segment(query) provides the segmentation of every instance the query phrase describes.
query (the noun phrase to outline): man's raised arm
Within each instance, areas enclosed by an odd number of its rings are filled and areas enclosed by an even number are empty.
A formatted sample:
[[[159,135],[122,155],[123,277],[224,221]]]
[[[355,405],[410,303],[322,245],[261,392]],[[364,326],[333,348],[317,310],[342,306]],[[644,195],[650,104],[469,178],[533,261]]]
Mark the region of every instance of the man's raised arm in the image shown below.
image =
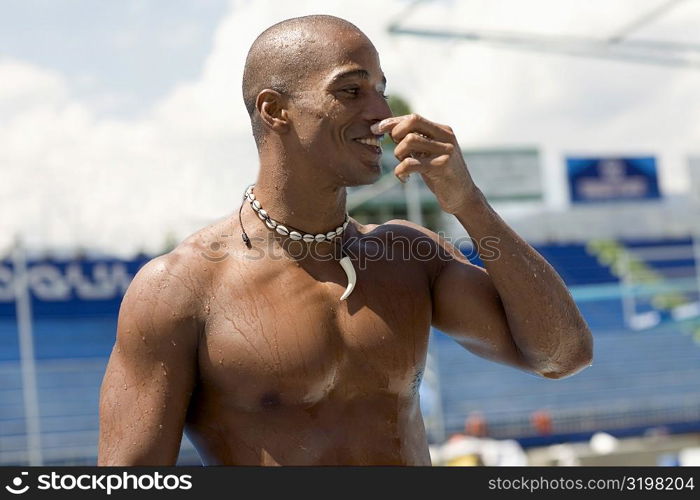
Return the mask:
[[[488,243],[489,258],[483,258],[488,273],[457,259],[446,264],[435,282],[433,293],[436,299],[434,321],[437,327],[451,333],[478,354],[511,364],[548,378],[560,378],[571,375],[590,365],[592,358],[592,337],[588,328],[564,283],[549,263],[511,229],[484,200],[476,200],[454,213],[476,243]],[[470,300],[477,306],[465,309],[464,304]],[[465,313],[472,317],[465,318]]]
[[[518,367],[549,378],[560,378],[573,374],[590,365],[592,358],[592,335],[565,285],[551,265],[520,237],[495,213],[471,178],[451,128],[431,122],[417,115],[409,115],[387,119],[373,126],[373,133],[388,133],[397,144],[395,154],[401,161],[395,169],[395,175],[403,181],[409,173],[419,173],[435,195],[444,211],[454,214],[476,243],[490,241],[490,252],[496,252],[495,258],[486,258],[479,247],[487,272],[470,264],[451,244],[440,242],[453,256],[442,267],[433,282],[433,325],[456,338],[462,345],[483,357]]]
[[[196,378],[197,349],[199,326],[191,288],[183,277],[182,265],[176,252],[152,260],[137,273],[122,301],[119,316],[116,340],[102,385],[100,399],[100,429],[98,465],[174,465],[177,459],[187,409]]]

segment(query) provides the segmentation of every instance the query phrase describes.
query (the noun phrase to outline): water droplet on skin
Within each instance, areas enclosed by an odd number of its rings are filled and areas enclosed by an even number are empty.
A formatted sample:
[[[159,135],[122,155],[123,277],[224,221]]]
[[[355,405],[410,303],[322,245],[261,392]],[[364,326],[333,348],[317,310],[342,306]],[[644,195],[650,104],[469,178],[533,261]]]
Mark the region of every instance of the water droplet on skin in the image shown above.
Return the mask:
[[[207,305],[205,307],[205,313],[208,314],[210,313],[210,307],[211,306]]]
[[[173,340],[171,340],[171,342],[172,346],[176,347],[175,346],[177,345],[175,341]]]
[[[219,360],[219,365],[223,365],[223,360],[224,362],[223,358]]]
[[[145,336],[142,336],[141,339],[144,343],[146,340]]]
[[[123,385],[123,390],[127,390],[128,389],[128,385],[126,384]]]
[[[159,429],[162,429],[163,427],[163,425],[161,424],[159,424]]]

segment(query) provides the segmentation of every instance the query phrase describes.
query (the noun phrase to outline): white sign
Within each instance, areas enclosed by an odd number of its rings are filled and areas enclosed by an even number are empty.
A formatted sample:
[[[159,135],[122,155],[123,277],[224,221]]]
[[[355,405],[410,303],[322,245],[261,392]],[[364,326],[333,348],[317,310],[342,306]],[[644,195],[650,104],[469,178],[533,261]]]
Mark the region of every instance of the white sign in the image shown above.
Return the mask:
[[[543,192],[539,153],[536,149],[504,149],[472,150],[463,150],[463,154],[475,183],[490,201],[543,200]]]

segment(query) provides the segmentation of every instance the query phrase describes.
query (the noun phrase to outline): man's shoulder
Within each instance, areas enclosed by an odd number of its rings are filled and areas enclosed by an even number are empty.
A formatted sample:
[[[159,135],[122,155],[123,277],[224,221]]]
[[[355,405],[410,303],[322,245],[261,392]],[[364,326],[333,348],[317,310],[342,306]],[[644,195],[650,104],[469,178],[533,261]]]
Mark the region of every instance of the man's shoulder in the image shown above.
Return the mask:
[[[370,228],[368,234],[383,234],[396,235],[413,240],[418,239],[429,239],[437,242],[439,237],[436,233],[420,225],[410,221],[402,219],[392,219],[380,224],[367,225],[366,228]]]
[[[419,260],[423,262],[430,261],[435,261],[441,264],[456,259],[464,258],[451,238],[443,233],[437,233],[416,223],[402,219],[393,219],[374,226],[373,233],[378,235],[383,234],[388,243],[394,243],[401,240],[410,242],[411,248],[415,250]]]
[[[127,295],[132,294],[157,296],[165,300],[169,300],[176,304],[184,310],[200,310],[199,298],[208,296],[206,289],[211,282],[210,276],[212,271],[210,234],[213,234],[212,226],[208,226],[190,235],[183,240],[172,250],[151,259],[139,269],[127,291]]]

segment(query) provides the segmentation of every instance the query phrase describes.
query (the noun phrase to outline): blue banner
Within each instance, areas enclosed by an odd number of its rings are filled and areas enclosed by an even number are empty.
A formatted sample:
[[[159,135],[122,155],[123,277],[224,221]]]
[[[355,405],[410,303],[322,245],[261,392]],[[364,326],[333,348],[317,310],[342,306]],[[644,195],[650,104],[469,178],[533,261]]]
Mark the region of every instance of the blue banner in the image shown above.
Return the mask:
[[[34,317],[56,316],[117,315],[123,296],[135,274],[152,257],[143,257],[129,261],[114,259],[52,260],[31,261],[27,263],[27,275]],[[11,261],[0,261],[0,317],[15,317],[14,291],[14,271]]]
[[[660,194],[657,176],[656,161],[654,157],[609,157],[605,158],[587,157],[570,157],[566,158],[571,201],[577,203],[656,199],[660,198]]]

